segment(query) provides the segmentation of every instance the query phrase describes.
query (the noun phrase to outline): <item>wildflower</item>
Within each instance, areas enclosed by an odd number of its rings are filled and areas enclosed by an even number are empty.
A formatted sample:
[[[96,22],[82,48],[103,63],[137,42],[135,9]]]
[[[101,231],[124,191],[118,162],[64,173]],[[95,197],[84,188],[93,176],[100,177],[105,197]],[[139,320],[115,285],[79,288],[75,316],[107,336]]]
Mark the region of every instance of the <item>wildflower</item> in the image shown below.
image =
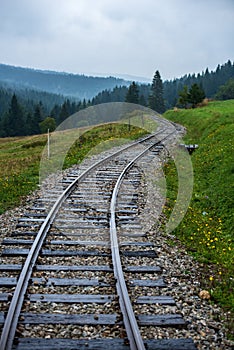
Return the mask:
[[[209,279],[211,281],[213,281],[214,277],[213,279],[213,276],[210,276]]]

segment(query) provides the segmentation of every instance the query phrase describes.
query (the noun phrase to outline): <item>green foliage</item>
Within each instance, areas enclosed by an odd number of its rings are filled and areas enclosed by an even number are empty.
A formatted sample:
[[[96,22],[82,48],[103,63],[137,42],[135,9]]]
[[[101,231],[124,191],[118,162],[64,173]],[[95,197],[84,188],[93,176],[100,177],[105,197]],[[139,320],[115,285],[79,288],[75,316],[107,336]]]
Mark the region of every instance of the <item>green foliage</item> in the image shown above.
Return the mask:
[[[179,93],[178,105],[184,108],[186,108],[188,104],[188,99],[189,93],[187,85],[185,85],[181,91]]]
[[[163,85],[159,71],[157,70],[154,75],[151,87],[151,92],[149,98],[149,107],[159,113],[163,113],[165,110],[164,100],[163,93]]]
[[[163,85],[164,91],[164,98],[166,102],[166,107],[168,109],[176,105],[176,103],[179,97],[179,93],[185,85],[189,88],[195,83],[203,87],[205,94],[207,98],[214,98],[215,94],[217,93],[220,86],[225,84],[229,79],[234,78],[234,63],[229,60],[222,65],[218,65],[215,71],[209,71],[208,68],[197,75],[193,74],[187,74],[183,77],[168,81],[165,81]]]
[[[234,248],[233,235],[234,179],[233,156],[234,112],[234,99],[223,102],[212,102],[205,107],[187,110],[168,111],[163,115],[169,119],[183,125],[187,128],[187,134],[184,140],[185,143],[196,143],[200,147],[192,154],[192,160],[194,172],[194,186],[193,197],[185,217],[180,225],[174,232],[193,253],[195,257],[204,264],[204,276],[203,285],[211,290],[212,298],[228,309],[234,309],[233,290],[234,292],[233,279],[234,272],[233,268]],[[168,186],[168,198],[165,210],[169,215],[176,199],[177,191],[177,181],[176,170],[173,164],[168,164],[165,168]]]
[[[51,132],[53,132],[56,128],[56,122],[54,118],[49,117],[45,118],[40,124],[39,122],[41,133],[45,133],[49,130]]]
[[[204,90],[195,83],[195,85],[194,83],[188,91],[188,87],[186,85],[184,86],[182,91],[179,92],[179,94],[178,105],[183,107],[186,108],[191,102],[192,107],[195,108],[198,104],[202,102],[205,97],[205,95]]]
[[[190,102],[191,103],[193,108],[195,108],[197,104],[201,103],[205,97],[205,94],[203,89],[201,88],[203,87],[199,87],[199,85],[195,83],[195,84],[192,85],[189,91],[188,98],[188,102]]]
[[[139,102],[139,90],[137,84],[133,81],[130,85],[127,92],[125,100],[125,102],[138,104]]]
[[[24,126],[23,113],[22,108],[18,102],[16,95],[14,94],[12,97],[9,110],[4,119],[3,124],[4,130],[8,136],[15,136],[24,135],[25,131]]]
[[[215,96],[216,99],[221,100],[225,100],[234,99],[234,79],[230,79],[226,84],[221,86],[218,91],[216,95]]]

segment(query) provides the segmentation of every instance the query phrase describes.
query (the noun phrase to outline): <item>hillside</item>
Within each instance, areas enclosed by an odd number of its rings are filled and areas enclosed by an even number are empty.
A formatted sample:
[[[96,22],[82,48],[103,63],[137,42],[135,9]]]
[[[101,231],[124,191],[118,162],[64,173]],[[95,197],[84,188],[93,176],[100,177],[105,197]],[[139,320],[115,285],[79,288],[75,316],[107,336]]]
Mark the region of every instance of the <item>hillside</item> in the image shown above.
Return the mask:
[[[223,306],[234,309],[233,262],[234,256],[233,252],[234,244],[233,237],[234,177],[233,156],[234,146],[233,142],[234,136],[234,100],[210,102],[207,106],[194,109],[167,111],[164,115],[168,119],[181,124],[187,128],[187,134],[184,140],[185,143],[199,144],[199,148],[191,155],[194,173],[194,186],[193,197],[184,220],[174,232],[179,239],[183,241],[188,248],[204,265],[203,287],[209,288],[214,299],[221,302]],[[169,215],[172,210],[177,193],[177,181],[176,168],[171,164],[164,168],[167,176],[168,201],[166,211]]]
[[[103,90],[108,89],[112,89],[116,86],[124,85],[128,85],[128,82],[122,79],[111,77],[95,77],[75,74],[71,74],[58,72],[38,70],[13,66],[2,64],[0,64],[0,84],[3,83],[15,89],[20,89],[27,88],[44,91],[51,93],[75,97],[79,99],[90,99]]]

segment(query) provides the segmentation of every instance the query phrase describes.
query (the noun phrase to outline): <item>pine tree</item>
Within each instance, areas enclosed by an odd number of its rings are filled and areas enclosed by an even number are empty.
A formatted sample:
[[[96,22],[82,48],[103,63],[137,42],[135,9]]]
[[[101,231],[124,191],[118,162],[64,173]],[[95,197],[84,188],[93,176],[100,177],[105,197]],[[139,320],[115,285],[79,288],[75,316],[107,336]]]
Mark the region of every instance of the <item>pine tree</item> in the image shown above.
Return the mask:
[[[163,85],[159,71],[157,70],[153,78],[152,84],[151,87],[151,92],[149,98],[149,107],[159,113],[163,113],[165,110],[164,100],[163,95]]]
[[[65,101],[62,106],[61,109],[61,110],[59,114],[59,124],[63,122],[64,120],[68,118],[70,114],[69,113],[68,107],[71,105],[67,105],[69,104]]]
[[[21,136],[25,134],[25,127],[22,108],[18,102],[17,98],[15,94],[13,94],[11,101],[9,110],[5,117],[3,122],[5,130],[7,136]]]
[[[195,108],[197,104],[202,102],[205,97],[205,94],[203,88],[196,83],[194,83],[191,87],[189,91],[188,101],[192,104],[192,108]]]
[[[33,118],[33,127],[32,134],[40,134],[41,130],[40,132],[40,127],[39,125],[41,121],[42,123],[43,117],[41,108],[41,104],[37,104],[34,109]]]
[[[84,97],[82,105],[82,109],[85,109],[87,107],[87,103],[85,98]]]
[[[32,135],[37,133],[38,132],[34,132],[35,126],[34,119],[31,113],[30,112],[27,114],[26,121],[26,134],[28,135]]]
[[[189,100],[189,93],[187,85],[185,85],[181,91],[179,93],[178,105],[184,107],[182,108],[186,108],[188,104]]]
[[[139,102],[139,92],[137,84],[133,81],[130,85],[127,92],[125,99],[125,102],[138,104]]]
[[[139,104],[143,106],[147,106],[147,103],[145,98],[143,94],[141,94],[139,98]]]

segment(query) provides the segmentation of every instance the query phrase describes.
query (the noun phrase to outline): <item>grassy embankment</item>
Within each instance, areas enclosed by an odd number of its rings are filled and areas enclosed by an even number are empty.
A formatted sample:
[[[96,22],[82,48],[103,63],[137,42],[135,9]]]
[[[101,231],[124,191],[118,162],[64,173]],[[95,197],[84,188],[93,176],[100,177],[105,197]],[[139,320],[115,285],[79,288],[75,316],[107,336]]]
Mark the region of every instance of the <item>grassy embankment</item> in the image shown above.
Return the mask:
[[[206,106],[194,109],[168,111],[163,115],[168,119],[183,125],[187,128],[187,133],[184,139],[185,143],[199,144],[199,148],[191,155],[194,174],[194,187],[192,200],[186,215],[181,223],[173,233],[183,242],[192,253],[204,265],[204,276],[203,287],[210,290],[212,300],[217,301],[227,310],[234,310],[234,278],[233,259],[234,255],[233,244],[233,219],[234,175],[233,152],[234,126],[234,100],[219,102],[211,102]],[[167,195],[168,199],[165,211],[169,215],[175,203],[177,192],[177,176],[175,166],[171,162],[164,168],[167,175]]]
[[[19,204],[22,199],[37,187],[39,179],[39,169],[42,151],[43,151],[47,142],[47,135],[37,135],[35,136],[9,138],[4,138],[0,139],[0,214],[6,210],[14,207]],[[95,127],[83,134],[71,148],[65,159],[64,169],[82,161],[88,153],[100,143],[106,140],[122,139],[130,140],[138,138],[146,134],[146,130],[131,126],[130,132],[127,124],[106,124],[106,125]],[[68,131],[68,133],[73,131]]]

